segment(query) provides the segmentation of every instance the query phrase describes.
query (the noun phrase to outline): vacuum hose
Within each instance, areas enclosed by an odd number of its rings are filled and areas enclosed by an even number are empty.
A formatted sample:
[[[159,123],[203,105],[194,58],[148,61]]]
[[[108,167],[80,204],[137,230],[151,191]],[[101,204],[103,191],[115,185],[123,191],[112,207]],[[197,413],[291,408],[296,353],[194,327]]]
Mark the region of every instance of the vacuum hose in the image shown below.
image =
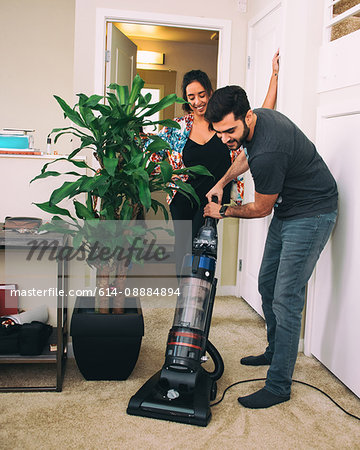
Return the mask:
[[[223,374],[224,370],[224,364],[222,358],[220,354],[214,345],[208,340],[207,339],[206,350],[209,354],[214,362],[215,366],[214,370],[211,372],[206,371],[210,377],[212,379],[215,381],[219,379],[220,379]]]

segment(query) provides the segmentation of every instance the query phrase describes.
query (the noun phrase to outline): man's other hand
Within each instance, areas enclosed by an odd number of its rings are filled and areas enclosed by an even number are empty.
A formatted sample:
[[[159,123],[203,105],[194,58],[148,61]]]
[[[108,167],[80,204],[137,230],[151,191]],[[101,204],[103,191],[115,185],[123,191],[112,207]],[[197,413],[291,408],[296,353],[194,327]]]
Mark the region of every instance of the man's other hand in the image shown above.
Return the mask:
[[[215,202],[211,202],[207,204],[204,209],[204,217],[208,216],[217,219],[221,219],[222,217],[219,213],[220,207],[221,209],[221,204],[213,203]]]

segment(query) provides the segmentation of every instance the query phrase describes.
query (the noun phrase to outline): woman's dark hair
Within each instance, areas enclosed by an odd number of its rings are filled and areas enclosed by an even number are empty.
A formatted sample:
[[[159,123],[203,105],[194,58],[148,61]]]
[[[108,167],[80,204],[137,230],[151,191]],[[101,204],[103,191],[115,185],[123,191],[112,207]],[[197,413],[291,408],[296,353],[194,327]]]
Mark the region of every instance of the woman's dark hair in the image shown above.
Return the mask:
[[[207,94],[211,96],[213,91],[211,83],[209,78],[207,74],[200,70],[192,70],[184,74],[182,85],[182,91],[183,99],[187,101],[186,89],[189,84],[195,81],[199,82],[204,88]],[[188,103],[183,103],[183,109],[189,113],[191,109]]]
[[[238,86],[232,85],[234,86],[227,86],[219,89],[214,92],[208,103],[205,115],[206,119],[210,124],[220,122],[227,114],[233,113],[236,120],[245,118],[246,114],[251,108],[245,90]]]

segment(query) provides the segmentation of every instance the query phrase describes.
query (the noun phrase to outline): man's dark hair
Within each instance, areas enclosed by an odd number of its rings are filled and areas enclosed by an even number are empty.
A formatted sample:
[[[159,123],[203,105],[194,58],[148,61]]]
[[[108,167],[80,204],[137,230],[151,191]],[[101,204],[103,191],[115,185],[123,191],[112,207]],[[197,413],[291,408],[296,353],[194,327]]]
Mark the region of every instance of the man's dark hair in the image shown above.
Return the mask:
[[[251,108],[245,90],[238,86],[233,85],[221,88],[215,91],[209,101],[206,110],[205,117],[210,124],[220,122],[227,114],[233,113],[235,120],[244,119],[247,113]]]
[[[210,79],[206,73],[200,70],[192,70],[184,74],[182,85],[182,91],[183,99],[187,101],[186,88],[189,84],[195,81],[199,82],[204,88],[207,94],[211,96],[213,90]],[[183,108],[187,113],[191,112],[190,104],[186,103],[183,104]]]

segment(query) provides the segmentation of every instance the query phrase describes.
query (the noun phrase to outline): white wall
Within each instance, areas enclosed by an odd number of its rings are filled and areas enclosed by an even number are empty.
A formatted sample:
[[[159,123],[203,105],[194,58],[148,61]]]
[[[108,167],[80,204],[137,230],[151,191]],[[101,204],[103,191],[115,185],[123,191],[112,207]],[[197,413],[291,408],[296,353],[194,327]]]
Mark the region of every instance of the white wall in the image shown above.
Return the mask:
[[[54,94],[67,98],[72,98],[73,89],[74,27],[75,0],[13,0],[9,1],[1,0],[0,5],[0,49],[1,59],[0,82],[0,128],[6,127],[25,128],[35,129],[35,146],[44,152],[46,145],[46,136],[53,128],[62,126],[64,122],[62,113],[53,97]],[[57,146],[59,152],[68,152],[69,146],[61,143]]]
[[[132,1],[128,0],[47,0],[18,0],[6,1],[2,0],[0,20],[0,51],[4,58],[0,75],[1,102],[0,115],[0,126],[31,127],[36,128],[35,144],[43,149],[47,134],[53,127],[64,125],[63,115],[51,95],[57,93],[72,104],[76,101],[76,93],[83,92],[90,94],[94,92],[96,8],[148,12],[149,19],[153,12],[232,21],[229,83],[245,85],[245,69],[248,21],[270,4],[268,0],[249,0],[247,13],[239,13],[236,0],[223,0],[220,6],[218,0],[207,0],[172,2],[161,0],[150,3],[145,0]],[[283,0],[285,26],[281,51],[281,60],[279,104],[280,110],[291,117],[311,139],[315,139],[316,107],[340,99],[344,95],[359,96],[359,87],[346,88],[341,94],[335,92],[318,95],[316,91],[319,48],[321,43],[322,1],[314,2],[310,0]],[[234,258],[224,258],[223,262],[230,284],[234,278],[231,274],[234,263]],[[58,146],[60,152],[68,153],[72,145],[63,143]],[[24,178],[20,170],[15,176]],[[14,197],[14,202],[20,201],[18,197]]]
[[[95,23],[96,8],[137,11],[144,13],[149,12],[148,17],[151,18],[152,13],[169,14],[175,14],[181,16],[191,16],[231,20],[232,24],[231,51],[230,82],[242,84],[244,81],[245,69],[244,65],[246,44],[246,32],[247,14],[243,14],[238,11],[235,0],[224,0],[220,6],[218,1],[199,0],[195,2],[190,0],[185,0],[181,2],[169,2],[165,0],[160,0],[150,3],[145,0],[134,2],[130,0],[124,0],[120,3],[116,0],[76,0],[75,30],[75,57],[74,86],[76,91],[92,92],[94,87],[94,75]]]
[[[23,127],[35,129],[35,146],[41,150],[45,150],[46,136],[53,128],[65,125],[62,112],[53,98],[54,93],[60,96],[72,105],[77,101],[76,93],[83,92],[90,94],[94,91],[95,14],[97,8],[106,8],[145,11],[156,11],[163,14],[173,14],[233,20],[231,47],[233,54],[231,60],[230,83],[244,83],[244,64],[246,41],[246,16],[238,11],[234,0],[225,0],[219,9],[219,2],[202,0],[195,2],[189,0],[171,5],[167,1],[161,0],[151,4],[144,0],[138,2],[109,0],[26,0],[1,1],[0,28],[0,51],[3,57],[0,75],[1,102],[0,115],[0,127]],[[23,180],[28,179],[28,173],[26,160],[16,166],[10,164],[13,173],[9,173],[9,166],[3,158],[0,162],[2,169],[2,175]],[[21,209],[22,193],[10,191],[1,207],[1,217],[8,215],[7,204],[18,205]],[[65,136],[55,147],[59,153],[70,153],[72,146]],[[203,48],[202,54],[209,56],[208,49]]]
[[[323,10],[323,1],[299,0],[282,0],[284,23],[280,53],[280,64],[278,109],[294,121],[307,135],[310,139],[315,140],[316,118],[316,110],[319,100],[316,93],[319,56],[319,52],[322,36]],[[261,11],[277,1],[270,2],[265,0],[254,0],[248,3],[248,10],[249,19],[256,17]]]

